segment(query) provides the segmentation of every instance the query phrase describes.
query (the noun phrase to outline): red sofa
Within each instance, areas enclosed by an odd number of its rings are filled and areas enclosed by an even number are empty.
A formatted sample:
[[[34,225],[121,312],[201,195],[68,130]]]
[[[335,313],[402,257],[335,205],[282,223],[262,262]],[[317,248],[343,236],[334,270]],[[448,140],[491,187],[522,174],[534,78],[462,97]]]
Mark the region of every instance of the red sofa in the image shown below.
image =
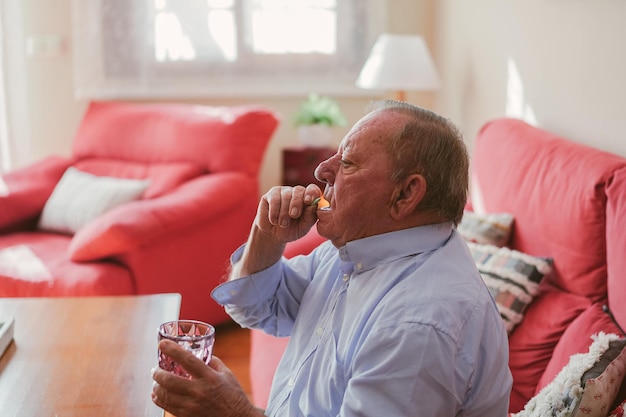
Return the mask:
[[[90,104],[76,134],[71,157],[51,157],[27,167],[1,175],[0,191],[0,297],[43,296],[80,296],[176,292],[182,295],[181,316],[218,323],[228,319],[223,309],[210,298],[209,292],[225,274],[230,254],[247,236],[258,202],[258,172],[267,145],[279,122],[279,115],[260,106],[212,107],[181,104],[148,104],[112,102],[95,102]],[[42,228],[40,219],[53,191],[69,167],[101,177],[113,177],[117,179],[149,179],[149,185],[138,198],[104,212],[72,233]],[[76,196],[70,192],[64,199],[74,204]],[[95,199],[85,206],[95,206]]]
[[[573,354],[587,352],[591,342],[591,335],[601,331],[624,335],[601,306],[608,305],[618,323],[626,328],[626,237],[624,225],[626,217],[626,159],[572,142],[518,120],[504,118],[488,122],[479,132],[472,157],[472,210],[486,213],[511,213],[514,217],[512,233],[508,246],[524,253],[553,259],[553,271],[541,282],[539,294],[526,309],[523,319],[510,334],[510,366],[514,380],[510,406],[510,412],[517,412],[556,376]],[[253,399],[258,406],[265,407],[274,370],[287,341],[252,331],[251,378]],[[287,256],[309,252],[321,240],[313,231],[309,236],[288,245]]]

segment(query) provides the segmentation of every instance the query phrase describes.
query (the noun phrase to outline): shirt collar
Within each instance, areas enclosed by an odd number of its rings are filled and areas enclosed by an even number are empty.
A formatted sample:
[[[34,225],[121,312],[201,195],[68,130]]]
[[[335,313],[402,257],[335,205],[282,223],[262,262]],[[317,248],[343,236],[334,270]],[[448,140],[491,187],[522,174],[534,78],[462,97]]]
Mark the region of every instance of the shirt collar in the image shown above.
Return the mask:
[[[356,273],[369,270],[380,264],[387,263],[400,258],[434,250],[442,246],[449,238],[454,227],[451,222],[440,223],[416,227],[377,235],[348,242],[343,246],[339,248],[339,256],[342,262],[350,263]]]

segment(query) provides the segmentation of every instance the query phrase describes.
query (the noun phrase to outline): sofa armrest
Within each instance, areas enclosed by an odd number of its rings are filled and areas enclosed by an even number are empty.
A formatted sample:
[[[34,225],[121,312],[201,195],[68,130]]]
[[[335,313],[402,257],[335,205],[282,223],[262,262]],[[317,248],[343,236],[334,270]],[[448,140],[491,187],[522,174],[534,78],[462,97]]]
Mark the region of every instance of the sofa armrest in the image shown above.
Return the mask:
[[[7,232],[25,229],[29,226],[34,226],[36,220],[40,214],[47,200],[65,171],[71,164],[71,159],[60,157],[49,157],[32,165],[3,174],[0,179],[0,232]]]
[[[87,262],[123,254],[173,233],[209,222],[219,222],[222,215],[244,201],[251,199],[258,200],[257,181],[242,173],[229,172],[209,174],[195,179],[184,184],[171,193],[157,198],[137,201],[122,205],[103,214],[86,225],[75,234],[69,246],[69,254],[72,261]]]

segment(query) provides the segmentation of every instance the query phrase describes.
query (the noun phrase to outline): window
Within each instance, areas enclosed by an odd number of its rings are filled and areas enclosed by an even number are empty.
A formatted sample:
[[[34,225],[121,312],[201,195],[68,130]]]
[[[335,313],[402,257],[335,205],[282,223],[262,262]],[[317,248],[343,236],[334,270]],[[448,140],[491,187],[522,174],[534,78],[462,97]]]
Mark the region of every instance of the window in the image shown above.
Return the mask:
[[[339,94],[360,94],[354,82],[377,36],[383,29],[385,3],[379,0],[74,0],[75,94],[82,98],[120,98],[163,97],[284,95],[305,94],[312,92]]]

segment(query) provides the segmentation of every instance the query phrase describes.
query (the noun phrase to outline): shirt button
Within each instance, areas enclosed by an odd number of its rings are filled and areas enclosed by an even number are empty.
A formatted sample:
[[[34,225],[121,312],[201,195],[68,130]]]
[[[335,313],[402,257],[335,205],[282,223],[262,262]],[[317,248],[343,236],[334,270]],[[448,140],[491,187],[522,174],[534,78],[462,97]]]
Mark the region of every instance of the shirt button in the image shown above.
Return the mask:
[[[363,268],[363,264],[359,262],[356,266],[358,270],[362,270]]]
[[[318,327],[316,330],[316,332],[319,336],[320,335],[323,333],[323,329],[322,327]]]
[[[288,382],[288,386],[291,387],[293,387],[295,384],[295,382],[293,378],[290,378]]]
[[[343,274],[343,277],[342,278],[344,282],[349,280],[349,274]]]

